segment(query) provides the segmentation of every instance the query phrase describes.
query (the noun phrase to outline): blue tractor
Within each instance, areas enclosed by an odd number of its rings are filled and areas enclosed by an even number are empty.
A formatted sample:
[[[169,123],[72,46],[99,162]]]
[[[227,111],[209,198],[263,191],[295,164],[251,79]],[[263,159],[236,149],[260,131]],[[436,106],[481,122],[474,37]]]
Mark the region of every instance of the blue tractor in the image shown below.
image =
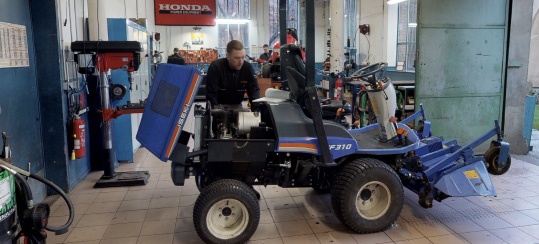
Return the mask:
[[[467,145],[461,147],[454,141],[445,141],[440,137],[430,136],[430,124],[421,105],[419,111],[398,123],[394,119],[395,93],[390,79],[381,75],[386,67],[384,63],[375,64],[355,73],[355,77],[366,81],[369,99],[377,116],[378,123],[357,129],[349,129],[334,120],[322,120],[322,111],[334,109],[321,106],[314,85],[309,85],[304,75],[305,69],[298,47],[288,44],[281,47],[282,61],[286,63],[290,92],[268,90],[265,97],[254,101],[260,109],[254,112],[239,109],[213,109],[208,102],[206,106],[192,104],[200,80],[196,71],[188,67],[160,64],[137,137],[141,143],[164,161],[171,160],[171,174],[174,184],[182,186],[187,178],[194,177],[201,192],[194,207],[194,223],[199,236],[208,243],[238,243],[247,241],[256,230],[261,215],[254,185],[277,185],[283,187],[307,187],[330,192],[334,212],[344,224],[357,233],[368,233],[380,231],[391,225],[400,214],[404,199],[403,186],[418,194],[419,205],[430,208],[434,200],[441,201],[449,197],[476,196],[487,196],[496,194],[488,173],[502,174],[510,168],[509,144],[503,141],[498,123],[494,121],[494,128]],[[148,139],[164,128],[170,134],[163,146],[166,155],[161,154]],[[182,131],[188,112],[194,106],[194,134]],[[472,149],[496,135],[484,157],[475,155]],[[150,119],[168,114],[172,119],[171,128]],[[175,101],[172,110],[178,112],[158,113],[166,100]],[[188,87],[175,95],[170,92],[175,83]],[[415,119],[419,120],[417,130],[410,129],[406,124]],[[193,151],[187,146],[194,137]],[[194,79],[177,78],[186,76]]]

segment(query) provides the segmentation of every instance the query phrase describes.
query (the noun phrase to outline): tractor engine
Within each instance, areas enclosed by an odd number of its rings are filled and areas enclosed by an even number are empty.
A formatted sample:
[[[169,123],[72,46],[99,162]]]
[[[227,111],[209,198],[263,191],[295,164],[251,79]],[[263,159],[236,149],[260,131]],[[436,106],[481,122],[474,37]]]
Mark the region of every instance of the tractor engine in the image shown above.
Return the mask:
[[[206,109],[199,105],[195,105],[195,144],[202,137],[209,139],[267,139],[274,138],[274,131],[271,125],[269,116],[264,116],[267,112],[265,107],[261,108],[261,112],[251,112],[244,109]],[[207,125],[211,125],[211,130],[207,130]]]

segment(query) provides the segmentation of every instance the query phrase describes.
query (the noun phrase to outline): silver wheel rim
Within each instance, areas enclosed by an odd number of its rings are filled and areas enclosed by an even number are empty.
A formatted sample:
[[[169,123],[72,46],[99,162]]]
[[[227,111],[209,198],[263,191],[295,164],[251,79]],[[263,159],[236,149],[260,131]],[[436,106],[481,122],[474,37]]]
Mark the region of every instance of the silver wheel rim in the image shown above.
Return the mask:
[[[212,235],[222,240],[226,240],[234,238],[242,234],[247,227],[249,219],[249,215],[244,204],[237,200],[233,199],[224,199],[212,205],[206,217],[206,221],[208,229]]]
[[[386,185],[378,181],[371,181],[361,187],[356,196],[356,209],[359,215],[363,218],[369,220],[374,220],[379,218],[383,216],[388,210],[390,206],[391,202],[391,193]]]

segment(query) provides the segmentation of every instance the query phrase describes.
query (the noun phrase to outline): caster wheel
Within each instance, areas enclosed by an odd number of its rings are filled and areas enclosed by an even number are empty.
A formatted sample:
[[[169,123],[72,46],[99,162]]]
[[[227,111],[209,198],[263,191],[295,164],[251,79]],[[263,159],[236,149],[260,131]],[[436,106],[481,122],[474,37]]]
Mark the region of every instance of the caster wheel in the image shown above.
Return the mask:
[[[497,162],[499,157],[500,149],[499,147],[495,147],[488,149],[484,156],[485,160],[488,165],[487,169],[490,174],[495,175],[501,175],[507,172],[509,169],[511,165],[511,157],[512,156],[508,155],[507,161],[503,163],[504,164],[500,167],[499,167]]]

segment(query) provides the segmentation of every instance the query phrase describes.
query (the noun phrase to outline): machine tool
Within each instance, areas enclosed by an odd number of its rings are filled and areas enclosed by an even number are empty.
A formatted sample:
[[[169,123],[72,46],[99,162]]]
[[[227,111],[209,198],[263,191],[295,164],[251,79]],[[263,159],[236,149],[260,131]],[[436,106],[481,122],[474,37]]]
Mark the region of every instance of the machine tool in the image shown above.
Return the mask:
[[[108,77],[110,70],[117,69],[121,69],[127,72],[130,86],[131,86],[134,72],[138,70],[140,63],[140,53],[142,49],[141,43],[136,41],[76,41],[71,44],[71,49],[76,55],[76,59],[79,66],[79,72],[85,74],[93,74],[97,76],[99,81],[100,103],[101,107],[99,111],[102,116],[102,121],[104,149],[104,174],[94,187],[128,186],[137,185],[145,185],[149,176],[149,172],[145,171],[119,172],[115,172],[114,153],[112,131],[112,119],[124,114],[135,113],[142,113],[145,103],[136,104],[132,103],[112,109],[111,103],[111,94],[117,93],[111,87],[111,82]]]

